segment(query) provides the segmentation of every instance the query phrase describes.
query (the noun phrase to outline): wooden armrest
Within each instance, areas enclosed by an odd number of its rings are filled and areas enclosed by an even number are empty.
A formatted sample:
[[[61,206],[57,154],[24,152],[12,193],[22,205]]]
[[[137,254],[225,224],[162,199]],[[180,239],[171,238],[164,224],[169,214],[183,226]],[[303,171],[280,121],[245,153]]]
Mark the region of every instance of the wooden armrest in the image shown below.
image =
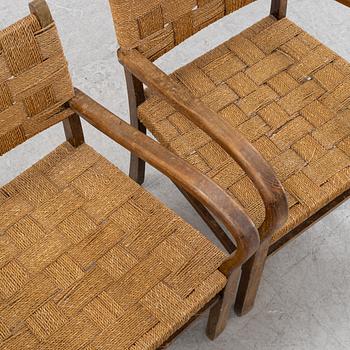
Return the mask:
[[[76,89],[76,95],[70,102],[70,107],[78,114],[88,122],[106,135],[132,152],[136,153],[138,156],[162,172],[177,184],[183,188],[215,214],[223,223],[230,232],[235,240],[238,249],[223,263],[220,270],[227,275],[235,268],[241,265],[253,255],[259,247],[260,241],[258,233],[254,224],[239,204],[235,202],[225,191],[210,179],[201,173],[192,166],[169,151],[158,143],[129,125],[100,105],[82,92]]]
[[[261,240],[272,237],[270,236],[285,223],[288,215],[288,208],[286,196],[282,186],[271,167],[254,147],[251,143],[225,121],[209,108],[199,99],[194,96],[177,84],[167,75],[138,51],[136,50],[118,50],[118,56],[120,61],[128,71],[154,91],[164,98],[176,109],[187,117],[216,141],[242,168],[247,174],[258,190],[262,198],[265,205],[265,221],[259,229]]]
[[[335,0],[338,2],[348,7],[350,7],[350,0]]]

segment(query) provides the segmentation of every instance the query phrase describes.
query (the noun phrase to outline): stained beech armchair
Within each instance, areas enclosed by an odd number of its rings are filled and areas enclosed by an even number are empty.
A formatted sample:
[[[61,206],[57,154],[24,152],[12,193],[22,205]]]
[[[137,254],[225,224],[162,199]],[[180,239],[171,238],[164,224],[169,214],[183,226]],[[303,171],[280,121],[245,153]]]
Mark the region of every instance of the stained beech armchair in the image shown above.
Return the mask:
[[[67,141],[30,168],[0,189],[0,349],[155,349],[167,342],[204,308],[212,305],[208,325],[208,335],[214,339],[224,328],[234,299],[241,267],[255,252],[259,245],[259,235],[252,221],[234,200],[214,182],[189,164],[120,119],[79,90],[74,90],[56,28],[45,0],[35,0],[30,3],[31,14],[0,32],[0,155],[4,154],[54,124],[63,122]],[[103,133],[161,171],[193,198],[216,215],[231,234],[238,249],[227,255],[85,143],[79,115]]]
[[[275,252],[347,198],[349,194],[350,148],[350,64],[286,18],[287,0],[272,0],[270,15],[219,46],[169,75],[161,71],[153,62],[179,44],[205,27],[255,1],[253,0],[201,0],[143,1],[109,0],[120,46],[118,57],[125,70],[129,99],[131,124],[144,133],[147,129],[167,148],[210,177],[244,207],[259,230],[261,242],[258,252],[243,266],[235,307],[239,315],[246,313],[253,307],[267,256]],[[179,188],[224,245],[228,252],[232,252],[235,247],[212,215],[185,190]],[[130,175],[141,184],[144,180],[144,162],[134,154],[131,158]],[[350,7],[350,2],[345,0],[339,2]]]

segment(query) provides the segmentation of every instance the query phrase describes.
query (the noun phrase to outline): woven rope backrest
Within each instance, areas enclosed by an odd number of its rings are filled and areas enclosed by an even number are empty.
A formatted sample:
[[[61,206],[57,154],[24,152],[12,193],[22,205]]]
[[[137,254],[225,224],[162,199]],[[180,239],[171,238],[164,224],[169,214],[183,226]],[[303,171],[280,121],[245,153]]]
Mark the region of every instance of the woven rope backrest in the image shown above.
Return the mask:
[[[1,155],[38,133],[66,118],[69,110],[63,105],[74,96],[74,92],[60,40],[54,23],[42,29],[38,20],[33,14],[0,31],[0,151]]]
[[[126,49],[137,48],[151,60],[155,60],[192,35],[214,22],[228,14],[238,9],[255,1],[256,0],[109,0],[116,29],[118,41],[121,47]]]

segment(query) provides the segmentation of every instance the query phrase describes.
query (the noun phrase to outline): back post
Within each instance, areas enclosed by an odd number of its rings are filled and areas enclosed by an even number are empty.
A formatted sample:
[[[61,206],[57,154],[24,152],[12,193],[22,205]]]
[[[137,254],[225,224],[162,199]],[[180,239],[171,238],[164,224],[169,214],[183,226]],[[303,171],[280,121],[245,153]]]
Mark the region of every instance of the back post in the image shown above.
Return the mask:
[[[81,145],[85,142],[84,137],[83,131],[80,118],[77,114],[74,114],[63,121],[64,130],[66,139],[72,146],[77,147]],[[31,14],[36,16],[42,28],[44,28],[54,23],[54,21],[47,3],[45,0],[34,0],[29,3],[29,7]]]
[[[45,0],[34,0],[29,3],[29,7],[31,14],[35,15],[39,21],[40,24],[42,28],[44,28],[48,26],[54,22],[54,21],[49,8]]]
[[[287,6],[288,0],[272,0],[271,5],[271,10],[270,14],[272,15],[279,20],[285,18],[286,16],[287,10]]]

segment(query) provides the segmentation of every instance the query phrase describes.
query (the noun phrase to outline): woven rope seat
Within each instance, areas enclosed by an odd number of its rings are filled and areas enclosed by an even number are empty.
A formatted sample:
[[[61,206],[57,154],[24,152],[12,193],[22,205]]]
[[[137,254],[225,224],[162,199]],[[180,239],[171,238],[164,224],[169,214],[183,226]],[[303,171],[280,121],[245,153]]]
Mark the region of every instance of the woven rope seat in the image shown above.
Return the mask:
[[[195,315],[225,288],[228,279],[218,269],[228,257],[221,250],[163,205],[84,142],[83,130],[75,106],[90,124],[129,149],[139,147],[140,151],[149,162],[164,171],[166,160],[173,155],[155,142],[131,127],[78,90],[74,90],[58,34],[45,0],[35,0],[30,3],[32,14],[0,32],[0,155],[4,154],[36,134],[63,120],[67,142],[0,189],[0,350],[35,349],[42,350],[155,349],[166,341]],[[177,169],[174,165],[167,173],[176,178]],[[195,169],[186,169],[190,175]]]
[[[350,187],[350,64],[287,19],[277,20],[271,16],[262,20],[235,37],[172,74],[174,80],[199,98],[247,138],[272,166],[286,189],[289,203],[289,215],[287,223],[274,234],[273,243],[279,239],[318,210]],[[199,169],[218,183],[243,205],[255,223],[260,226],[265,216],[264,206],[256,189],[242,170],[217,143],[161,98],[152,95],[138,109],[139,118],[161,143]]]
[[[66,142],[0,190],[0,348],[8,350],[17,349],[156,349],[216,295],[226,285],[226,278],[217,269],[225,258],[225,254],[100,155],[87,145],[75,148]]]

